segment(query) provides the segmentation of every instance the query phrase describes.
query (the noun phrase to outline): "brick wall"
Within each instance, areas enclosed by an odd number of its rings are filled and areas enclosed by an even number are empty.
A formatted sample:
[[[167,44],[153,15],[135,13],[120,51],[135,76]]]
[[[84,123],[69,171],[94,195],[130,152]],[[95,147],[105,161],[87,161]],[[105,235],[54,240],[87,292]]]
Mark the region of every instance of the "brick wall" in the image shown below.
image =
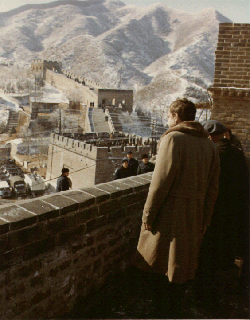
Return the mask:
[[[104,283],[108,274],[123,267],[128,263],[135,252],[140,229],[142,212],[152,174],[146,174],[139,177],[133,177],[105,184],[101,184],[95,187],[64,192],[32,200],[16,202],[14,205],[0,206],[0,313],[2,319],[23,319],[60,317],[70,311],[78,297],[86,297]]]
[[[238,24],[224,23],[219,25],[219,32],[217,48],[216,52],[215,72],[214,79],[214,87],[227,87],[246,88],[250,88],[250,24]]]
[[[211,93],[213,100],[211,118],[221,121],[225,125],[231,128],[232,132],[237,135],[241,142],[247,156],[250,157],[250,77],[250,24],[242,24],[222,23],[219,28],[218,45],[217,45],[215,66],[214,85],[207,90]]]

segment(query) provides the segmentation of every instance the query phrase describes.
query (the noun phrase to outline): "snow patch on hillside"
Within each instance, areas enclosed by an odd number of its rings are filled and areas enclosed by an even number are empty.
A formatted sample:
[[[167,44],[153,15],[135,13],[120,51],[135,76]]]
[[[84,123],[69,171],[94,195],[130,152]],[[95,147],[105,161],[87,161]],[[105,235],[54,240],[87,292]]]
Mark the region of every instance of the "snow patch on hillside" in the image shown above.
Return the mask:
[[[149,109],[163,103],[168,105],[177,97],[188,97],[194,101],[206,99],[206,89],[212,83],[214,70],[214,53],[217,42],[218,28],[220,22],[231,22],[211,7],[198,13],[190,13],[174,9],[162,4],[157,3],[143,8],[133,5],[126,6],[121,1],[97,1],[90,3],[86,3],[71,1],[59,1],[55,3],[46,5],[29,6],[5,15],[0,25],[0,59],[24,65],[29,63],[32,58],[39,58],[62,61],[65,68],[69,68],[73,72],[99,82],[105,87],[116,88],[120,85],[122,89],[137,87],[138,107]]]

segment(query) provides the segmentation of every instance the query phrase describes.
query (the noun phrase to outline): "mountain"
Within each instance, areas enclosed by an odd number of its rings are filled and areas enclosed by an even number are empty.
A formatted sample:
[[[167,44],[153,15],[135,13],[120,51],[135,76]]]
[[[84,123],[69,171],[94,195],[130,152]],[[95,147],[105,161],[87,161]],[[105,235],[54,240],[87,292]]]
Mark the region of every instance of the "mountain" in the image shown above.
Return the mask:
[[[212,83],[214,70],[214,53],[217,42],[219,22],[232,22],[213,9],[209,8],[198,13],[190,13],[174,9],[158,3],[147,7],[127,6],[119,1],[90,0],[92,1],[61,0],[46,4],[36,5],[26,5],[8,12],[0,13],[0,60],[28,66],[33,58],[62,61],[65,69],[99,82],[108,87],[135,88],[137,104],[145,108],[159,107],[163,104],[168,104],[176,98],[185,96],[199,101],[206,97],[206,88]]]

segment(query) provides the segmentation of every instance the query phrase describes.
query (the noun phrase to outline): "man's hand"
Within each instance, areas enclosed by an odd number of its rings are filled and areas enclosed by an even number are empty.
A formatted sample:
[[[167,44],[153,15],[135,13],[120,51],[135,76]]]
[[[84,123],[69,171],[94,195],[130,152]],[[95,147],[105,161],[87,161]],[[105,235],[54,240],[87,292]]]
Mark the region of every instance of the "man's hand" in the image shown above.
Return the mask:
[[[144,225],[145,230],[152,231],[152,226],[146,223],[143,223]]]

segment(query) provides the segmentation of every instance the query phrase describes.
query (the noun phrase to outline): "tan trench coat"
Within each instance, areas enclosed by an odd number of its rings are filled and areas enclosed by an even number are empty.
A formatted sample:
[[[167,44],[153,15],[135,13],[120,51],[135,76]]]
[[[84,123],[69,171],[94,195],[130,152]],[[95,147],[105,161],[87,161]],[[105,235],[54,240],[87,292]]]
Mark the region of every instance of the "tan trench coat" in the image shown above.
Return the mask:
[[[143,214],[143,221],[153,226],[152,232],[145,230],[143,223],[137,250],[136,265],[143,270],[167,275],[170,282],[181,283],[194,278],[198,262],[199,250],[202,237],[202,229],[210,224],[211,217],[218,192],[220,167],[218,150],[215,144],[207,138],[207,133],[198,122],[183,122],[177,126],[168,130],[161,140],[155,168]]]

